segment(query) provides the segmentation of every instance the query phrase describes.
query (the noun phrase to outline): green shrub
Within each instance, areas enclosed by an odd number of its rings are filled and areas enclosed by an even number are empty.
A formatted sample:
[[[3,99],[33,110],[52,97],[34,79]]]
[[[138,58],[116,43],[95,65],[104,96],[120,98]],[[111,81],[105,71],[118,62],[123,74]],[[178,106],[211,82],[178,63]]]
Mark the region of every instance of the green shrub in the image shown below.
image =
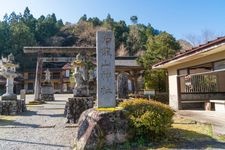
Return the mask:
[[[172,121],[173,123],[172,118],[174,114],[173,110],[168,106],[159,102],[143,99],[131,99],[133,100],[128,100],[123,102],[119,104],[119,106],[124,108],[126,111],[127,116],[129,120],[130,131],[133,133],[133,136],[142,137],[152,138],[159,137],[165,134],[167,130],[171,127]]]

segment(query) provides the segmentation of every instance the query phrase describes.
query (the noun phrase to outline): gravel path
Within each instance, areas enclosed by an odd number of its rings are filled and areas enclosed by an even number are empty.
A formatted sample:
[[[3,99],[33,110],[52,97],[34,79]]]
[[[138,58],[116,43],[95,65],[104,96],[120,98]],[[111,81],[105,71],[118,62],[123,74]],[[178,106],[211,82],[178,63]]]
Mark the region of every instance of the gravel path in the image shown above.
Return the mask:
[[[68,150],[72,149],[73,139],[75,135],[76,129],[76,125],[69,125],[65,123],[67,119],[63,115],[64,111],[64,107],[66,102],[67,96],[60,96],[56,97],[56,101],[52,102],[48,102],[47,104],[32,106],[28,106],[28,111],[17,116],[9,117],[4,117],[8,120],[0,120],[0,150],[59,150]]]

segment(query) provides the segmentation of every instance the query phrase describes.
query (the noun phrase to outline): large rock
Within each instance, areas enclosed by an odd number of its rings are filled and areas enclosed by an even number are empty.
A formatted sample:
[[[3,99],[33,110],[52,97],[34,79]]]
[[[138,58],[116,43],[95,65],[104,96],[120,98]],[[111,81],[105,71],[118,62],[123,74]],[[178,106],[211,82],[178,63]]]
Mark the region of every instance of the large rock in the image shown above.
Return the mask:
[[[129,136],[128,135],[128,122],[125,116],[124,111],[125,110],[105,111],[100,111],[95,108],[92,108],[83,112],[79,120],[79,126],[77,134],[75,138],[75,149],[77,150],[102,149],[103,147],[125,142]]]

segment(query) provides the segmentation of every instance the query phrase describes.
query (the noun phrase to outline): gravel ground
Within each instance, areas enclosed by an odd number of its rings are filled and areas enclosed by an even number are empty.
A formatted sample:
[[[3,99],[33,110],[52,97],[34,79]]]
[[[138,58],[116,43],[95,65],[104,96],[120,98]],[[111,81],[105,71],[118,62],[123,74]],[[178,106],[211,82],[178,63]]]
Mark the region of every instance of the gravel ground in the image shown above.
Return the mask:
[[[76,125],[69,125],[65,123],[67,119],[63,116],[64,108],[67,98],[72,95],[56,95],[56,101],[41,105],[31,106],[27,107],[28,111],[20,114],[18,116],[8,117],[7,115],[7,120],[0,120],[0,150],[60,150],[68,150],[72,149],[73,143],[73,139],[75,135],[76,129]],[[32,100],[32,95],[29,95],[27,101]]]

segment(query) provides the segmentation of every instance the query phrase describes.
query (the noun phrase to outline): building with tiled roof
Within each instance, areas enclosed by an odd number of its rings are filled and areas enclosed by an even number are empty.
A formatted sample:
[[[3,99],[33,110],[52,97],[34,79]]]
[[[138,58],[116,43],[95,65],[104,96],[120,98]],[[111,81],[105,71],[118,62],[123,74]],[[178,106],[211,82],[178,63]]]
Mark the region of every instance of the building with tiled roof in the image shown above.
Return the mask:
[[[198,46],[176,54],[175,56],[169,59],[160,62],[153,65],[153,69],[168,69],[169,87],[169,103],[172,108],[177,109],[214,109],[217,111],[225,111],[225,37],[221,37],[214,40]]]

